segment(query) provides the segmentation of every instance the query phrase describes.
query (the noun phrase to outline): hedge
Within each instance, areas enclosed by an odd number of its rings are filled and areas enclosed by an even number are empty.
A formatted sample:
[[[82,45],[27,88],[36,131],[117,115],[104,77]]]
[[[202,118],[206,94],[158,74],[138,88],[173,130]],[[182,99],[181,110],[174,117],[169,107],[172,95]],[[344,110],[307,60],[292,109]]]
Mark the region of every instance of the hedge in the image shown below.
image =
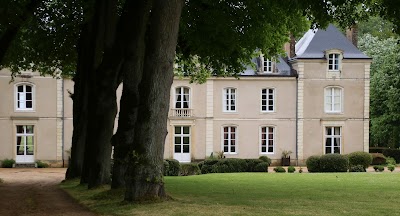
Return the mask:
[[[268,170],[269,162],[266,162],[260,159],[245,159],[231,158],[227,158],[225,159],[209,159],[199,163],[199,166],[202,174],[213,173],[223,173],[244,172],[268,172]]]
[[[199,167],[197,163],[188,163],[186,164],[181,164],[180,169],[180,174],[183,176],[193,175],[197,175],[201,174],[200,168]]]
[[[365,168],[364,169],[368,168],[370,164],[371,164],[373,159],[371,155],[372,154],[370,154],[366,152],[360,151],[356,151],[358,152],[353,152],[349,154],[348,153],[349,164],[350,166],[354,166],[361,165]]]
[[[383,155],[385,155],[387,157],[391,157],[395,159],[398,164],[400,161],[400,149],[395,149],[387,148],[389,149],[384,149],[383,151]]]
[[[347,156],[339,154],[325,154],[327,155],[322,155],[320,159],[320,172],[347,172],[349,165],[349,160]]]
[[[374,165],[381,165],[386,164],[386,160],[385,156],[381,153],[371,153],[371,155],[373,159],[371,164]]]
[[[164,166],[164,175],[167,176],[179,176],[180,172],[180,165],[178,160],[172,159],[165,159]],[[168,166],[167,164],[168,162]]]
[[[314,155],[315,156],[310,156],[306,161],[306,167],[307,165],[308,172],[320,172],[320,157],[322,156],[318,156]]]

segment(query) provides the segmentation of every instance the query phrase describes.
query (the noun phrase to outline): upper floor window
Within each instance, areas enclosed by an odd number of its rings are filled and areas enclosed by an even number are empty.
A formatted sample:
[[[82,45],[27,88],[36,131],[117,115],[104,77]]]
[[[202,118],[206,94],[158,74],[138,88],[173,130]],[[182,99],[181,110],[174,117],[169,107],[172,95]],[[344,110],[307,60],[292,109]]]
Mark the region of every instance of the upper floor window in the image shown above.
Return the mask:
[[[226,153],[236,153],[237,143],[237,127],[233,126],[225,126],[227,127],[223,127],[223,152]]]
[[[273,72],[273,68],[272,63],[273,63],[270,59],[264,58],[263,61],[263,72],[266,73],[271,73]]]
[[[328,70],[331,71],[337,71],[339,70],[339,66],[340,62],[339,60],[340,54],[336,53],[332,53],[328,55]]]
[[[272,112],[275,110],[274,107],[274,89],[272,88],[264,88],[266,89],[262,89],[261,96],[261,111],[264,112]]]
[[[33,110],[33,86],[28,84],[18,84],[20,85],[16,85],[16,110]]]
[[[175,108],[189,108],[190,100],[190,89],[186,87],[177,87],[175,90]]]
[[[236,100],[237,96],[237,92],[236,88],[225,88],[224,90],[223,107],[223,111],[226,112],[236,112],[237,108],[236,106],[237,106]]]
[[[266,126],[268,127],[261,127],[261,134],[260,139],[261,153],[272,153],[274,152],[275,136],[275,128],[270,126]]]
[[[341,147],[342,143],[341,142],[342,138],[341,127],[325,127],[325,154],[336,153],[340,154],[341,152]]]
[[[342,92],[342,88],[338,87],[328,87],[326,88],[325,89],[325,112],[333,112],[335,113],[342,112],[342,97],[343,93]]]
[[[273,73],[274,71],[274,61],[271,59],[266,58],[262,55],[260,55],[257,59],[258,69],[258,73],[263,73],[261,74],[269,73]]]

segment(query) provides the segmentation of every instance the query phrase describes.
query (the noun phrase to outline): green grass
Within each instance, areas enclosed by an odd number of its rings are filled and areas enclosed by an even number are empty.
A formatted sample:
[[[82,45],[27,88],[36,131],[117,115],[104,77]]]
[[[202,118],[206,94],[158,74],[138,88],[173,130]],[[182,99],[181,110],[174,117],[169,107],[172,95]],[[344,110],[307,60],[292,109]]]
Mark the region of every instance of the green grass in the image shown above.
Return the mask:
[[[325,173],[311,174],[305,173],[301,174],[277,173],[234,173],[230,174],[212,174],[183,177],[165,177],[167,191],[174,199],[169,201],[147,204],[128,204],[121,202],[123,198],[123,191],[111,191],[106,187],[89,191],[83,186],[77,186],[78,181],[70,181],[60,185],[80,202],[97,212],[106,215],[245,215],[386,215],[400,215],[400,173]]]

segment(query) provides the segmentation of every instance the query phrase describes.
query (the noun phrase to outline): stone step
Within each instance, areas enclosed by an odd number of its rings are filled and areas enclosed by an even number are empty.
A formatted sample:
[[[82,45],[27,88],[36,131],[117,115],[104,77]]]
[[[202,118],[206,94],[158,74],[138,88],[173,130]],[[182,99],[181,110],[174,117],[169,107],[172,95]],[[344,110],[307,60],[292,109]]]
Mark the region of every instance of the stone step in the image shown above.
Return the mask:
[[[13,166],[16,168],[36,168],[36,163],[17,163]]]

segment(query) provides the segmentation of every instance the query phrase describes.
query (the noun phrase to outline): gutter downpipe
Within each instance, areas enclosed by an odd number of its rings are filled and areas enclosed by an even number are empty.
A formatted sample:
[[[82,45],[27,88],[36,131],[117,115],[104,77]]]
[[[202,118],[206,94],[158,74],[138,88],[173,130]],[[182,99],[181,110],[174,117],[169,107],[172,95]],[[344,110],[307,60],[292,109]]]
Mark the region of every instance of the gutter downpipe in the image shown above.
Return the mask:
[[[62,80],[62,120],[61,118],[62,122],[62,156],[63,168],[65,167],[64,152],[64,140],[65,132],[64,134],[65,126],[65,114],[64,105],[65,107],[64,100],[64,83],[65,81],[63,77]]]
[[[296,123],[295,130],[297,131],[295,131],[296,153],[296,166],[300,165],[299,164],[298,153],[298,74],[296,74],[296,110],[295,115]]]

